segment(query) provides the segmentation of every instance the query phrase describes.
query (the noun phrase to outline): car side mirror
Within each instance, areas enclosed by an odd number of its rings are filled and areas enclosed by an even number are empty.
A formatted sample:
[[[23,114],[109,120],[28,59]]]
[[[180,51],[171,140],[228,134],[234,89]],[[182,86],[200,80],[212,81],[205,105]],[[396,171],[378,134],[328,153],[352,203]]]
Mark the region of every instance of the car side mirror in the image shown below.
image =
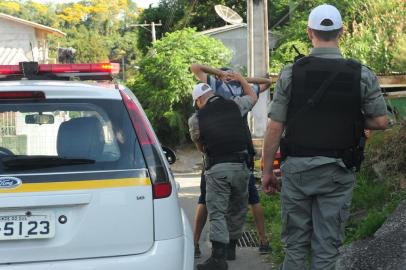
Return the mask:
[[[173,164],[175,163],[177,158],[175,152],[169,148],[165,146],[162,146],[163,151],[166,157],[169,164]]]

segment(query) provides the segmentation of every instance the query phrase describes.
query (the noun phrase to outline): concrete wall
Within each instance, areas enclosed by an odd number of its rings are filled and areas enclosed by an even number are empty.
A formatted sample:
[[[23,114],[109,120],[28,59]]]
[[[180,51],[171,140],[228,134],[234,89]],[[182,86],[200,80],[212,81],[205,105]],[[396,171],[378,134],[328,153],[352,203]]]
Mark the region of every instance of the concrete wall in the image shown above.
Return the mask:
[[[33,47],[34,60],[42,62],[44,60],[39,58],[39,53],[37,35],[36,30],[32,27],[27,26],[19,23],[4,19],[0,18],[0,64],[17,64],[22,61],[32,61],[32,51],[30,45],[30,41]]]

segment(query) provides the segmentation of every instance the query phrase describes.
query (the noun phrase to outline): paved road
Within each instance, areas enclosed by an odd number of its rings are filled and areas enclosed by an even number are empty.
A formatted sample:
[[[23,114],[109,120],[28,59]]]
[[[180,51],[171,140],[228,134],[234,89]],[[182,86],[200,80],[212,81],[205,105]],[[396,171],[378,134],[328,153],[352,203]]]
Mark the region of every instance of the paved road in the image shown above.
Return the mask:
[[[199,186],[200,182],[200,176],[195,174],[175,174],[176,179],[180,186],[179,198],[181,206],[185,211],[191,224],[193,223],[197,198],[200,192]],[[252,248],[237,248],[237,258],[235,261],[229,262],[229,270],[271,270],[270,264],[265,262],[265,257],[259,255],[256,249]],[[202,252],[202,258],[196,260],[195,264],[204,261],[210,254],[210,245],[208,237],[207,227],[206,225],[202,235],[200,244]]]

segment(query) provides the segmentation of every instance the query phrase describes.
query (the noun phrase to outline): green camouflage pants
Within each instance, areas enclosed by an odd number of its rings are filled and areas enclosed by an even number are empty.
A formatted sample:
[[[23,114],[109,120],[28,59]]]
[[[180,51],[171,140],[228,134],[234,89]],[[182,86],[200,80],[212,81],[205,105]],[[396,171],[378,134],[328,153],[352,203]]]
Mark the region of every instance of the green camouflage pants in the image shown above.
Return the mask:
[[[241,163],[223,163],[214,165],[211,169],[205,172],[206,188],[206,203],[210,225],[210,240],[225,243],[229,243],[229,239],[237,239],[241,236],[246,217],[248,202],[248,191],[249,171],[246,165]]]
[[[287,170],[282,170],[282,189],[281,194],[283,227],[282,230],[282,240],[285,246],[285,258],[282,270],[304,270],[310,249],[312,254],[311,263],[311,270],[334,270],[338,254],[338,249],[342,243],[344,235],[344,229],[346,220],[348,219],[353,187],[355,182],[355,174],[351,171],[334,163],[320,166],[306,171],[291,173]]]

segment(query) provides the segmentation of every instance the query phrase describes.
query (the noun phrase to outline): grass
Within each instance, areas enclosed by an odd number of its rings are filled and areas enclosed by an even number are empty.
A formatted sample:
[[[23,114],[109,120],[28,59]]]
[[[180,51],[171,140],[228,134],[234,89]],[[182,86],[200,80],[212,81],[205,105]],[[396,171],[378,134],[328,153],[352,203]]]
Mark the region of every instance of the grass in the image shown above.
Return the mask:
[[[386,220],[396,209],[400,202],[406,199],[406,192],[396,189],[393,185],[389,185],[385,182],[375,182],[364,178],[362,174],[357,177],[358,181],[354,190],[352,207],[351,208],[351,215],[346,227],[346,236],[345,243],[350,243],[353,241],[372,236],[382,225]]]
[[[266,223],[265,225],[268,238],[272,247],[272,261],[279,264],[283,261],[284,254],[283,253],[283,248],[281,240],[281,231],[282,227],[280,211],[281,207],[279,195],[272,196],[268,196],[262,193],[261,196],[261,203],[263,207]],[[255,229],[253,221],[252,213],[250,210],[248,213],[248,223],[251,229]]]

